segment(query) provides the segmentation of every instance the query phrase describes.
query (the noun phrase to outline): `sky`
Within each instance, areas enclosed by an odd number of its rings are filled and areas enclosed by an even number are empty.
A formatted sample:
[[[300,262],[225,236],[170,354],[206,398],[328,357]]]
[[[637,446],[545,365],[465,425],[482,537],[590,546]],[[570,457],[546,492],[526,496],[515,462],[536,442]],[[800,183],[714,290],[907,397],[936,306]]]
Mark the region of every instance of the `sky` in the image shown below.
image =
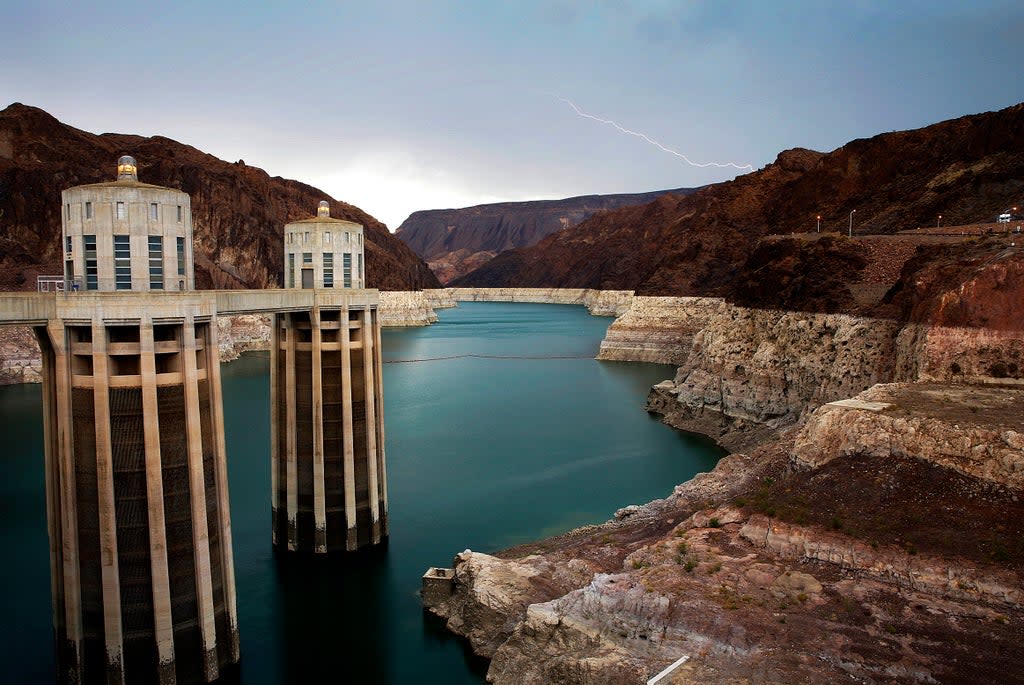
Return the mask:
[[[413,211],[504,201],[559,198],[592,193],[640,192],[720,182],[772,162],[781,150],[800,146],[828,152],[851,140],[1008,106],[1024,100],[1024,4],[1020,0],[789,2],[781,0],[650,1],[596,0],[437,2],[242,2],[207,0],[171,2],[71,2],[0,0],[0,109],[15,101],[42,108],[65,123],[87,131],[167,136],[232,162],[240,159],[269,173],[306,182],[367,211],[394,229]]]

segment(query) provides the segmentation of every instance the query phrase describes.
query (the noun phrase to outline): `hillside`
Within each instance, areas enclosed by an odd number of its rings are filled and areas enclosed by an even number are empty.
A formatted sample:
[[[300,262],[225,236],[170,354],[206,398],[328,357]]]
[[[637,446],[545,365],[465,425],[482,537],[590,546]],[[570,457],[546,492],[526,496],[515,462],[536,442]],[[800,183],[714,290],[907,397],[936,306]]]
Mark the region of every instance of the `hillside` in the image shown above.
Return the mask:
[[[98,136],[64,124],[40,109],[15,103],[0,112],[0,290],[34,290],[36,275],[60,273],[60,191],[71,186],[112,180],[118,156],[129,153],[138,160],[140,181],[179,189],[191,195],[195,243],[196,283],[198,288],[260,288],[280,286],[283,272],[283,226],[290,221],[314,215],[319,201],[328,199],[332,216],[362,223],[366,230],[367,277],[369,286],[396,291],[438,286],[437,280],[422,261],[378,221],[359,208],[330,198],[326,193],[297,181],[272,176],[241,161],[230,163],[168,138],[106,133]]]
[[[749,305],[752,277],[769,267],[800,277],[799,262],[815,265],[837,283],[832,302],[809,307],[833,311],[856,297],[848,288],[870,261],[866,241],[832,241],[838,252],[805,242],[798,250],[755,251],[764,236],[813,232],[820,213],[822,231],[846,233],[853,210],[853,236],[896,233],[902,230],[934,225],[940,213],[947,225],[990,220],[1007,206],[1019,204],[1024,196],[1024,104],[999,111],[963,117],[916,130],[890,133],[851,142],[828,154],[799,148],[780,153],[773,164],[729,182],[708,186],[684,198],[664,197],[644,206],[619,209],[593,216],[575,227],[549,236],[533,247],[505,252],[475,271],[451,283],[457,286],[506,287],[582,287],[635,290],[643,294],[736,296],[743,292]],[[786,297],[789,306],[802,309],[810,291],[797,289]],[[761,291],[781,284],[762,279],[756,284]],[[825,266],[834,260],[843,277]]]
[[[622,207],[646,204],[663,195],[683,197],[695,191],[691,187],[645,193],[579,196],[565,199],[487,204],[458,209],[423,210],[412,213],[395,232],[417,254],[426,260],[439,279],[445,283],[482,265],[502,251],[531,246],[550,234],[575,225],[598,212]]]

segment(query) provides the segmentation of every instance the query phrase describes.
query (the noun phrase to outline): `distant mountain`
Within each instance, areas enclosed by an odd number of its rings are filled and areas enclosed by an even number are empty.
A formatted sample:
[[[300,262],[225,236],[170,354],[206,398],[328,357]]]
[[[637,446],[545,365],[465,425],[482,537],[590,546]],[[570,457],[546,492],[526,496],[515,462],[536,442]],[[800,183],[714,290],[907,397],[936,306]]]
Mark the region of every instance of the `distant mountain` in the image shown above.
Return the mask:
[[[275,177],[242,161],[230,163],[168,138],[106,133],[98,136],[64,124],[42,110],[16,103],[0,112],[0,290],[32,290],[38,274],[58,274],[62,272],[60,191],[71,186],[113,180],[118,156],[128,154],[136,157],[142,182],[176,188],[190,194],[193,214],[196,282],[198,288],[261,288],[283,284],[283,226],[289,221],[314,216],[319,200],[329,200],[332,216],[358,222],[365,227],[368,286],[391,290],[415,289],[440,285],[426,265],[378,221],[357,207],[330,198],[326,193],[301,182]]]
[[[705,187],[685,197],[663,197],[649,204],[601,213],[524,249],[507,251],[451,284],[462,286],[576,287],[633,289],[643,294],[688,295],[721,295],[753,305],[795,306],[817,298],[828,298],[809,307],[829,309],[854,297],[849,287],[869,260],[862,259],[866,242],[833,240],[822,245],[765,249],[757,246],[765,235],[816,232],[816,216],[820,215],[822,231],[848,232],[852,218],[853,234],[885,234],[934,225],[941,213],[943,225],[989,221],[1006,207],[1024,202],[1024,103],[999,111],[963,117],[911,131],[889,133],[851,142],[828,154],[799,148],[780,153],[774,163],[732,181]],[[810,276],[816,271],[836,289],[827,295],[823,280]]]
[[[681,197],[695,192],[692,187],[643,193],[581,196],[557,200],[494,203],[458,209],[425,210],[414,212],[396,229],[396,234],[418,255],[425,259],[442,282],[447,282],[484,264],[501,251],[531,246],[551,234],[579,223],[595,213],[625,206],[646,204],[663,195]]]

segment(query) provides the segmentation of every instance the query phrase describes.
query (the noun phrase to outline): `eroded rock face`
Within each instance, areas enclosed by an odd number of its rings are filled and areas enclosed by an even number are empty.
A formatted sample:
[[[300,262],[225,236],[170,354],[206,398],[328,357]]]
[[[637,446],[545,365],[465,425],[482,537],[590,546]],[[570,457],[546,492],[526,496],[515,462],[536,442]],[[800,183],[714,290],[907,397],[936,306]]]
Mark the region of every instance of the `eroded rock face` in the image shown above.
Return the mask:
[[[236,359],[245,351],[270,350],[271,317],[267,315],[240,315],[236,316],[221,316],[217,318],[219,355],[222,362]]]
[[[10,327],[0,327],[0,385],[42,382],[42,363],[38,344],[30,328],[22,326],[12,326]]]
[[[499,645],[510,635],[529,604],[546,601],[588,581],[594,569],[584,562],[570,563],[557,567],[540,556],[529,556],[514,562],[466,550],[455,557],[454,565],[455,575],[454,591],[446,602],[430,607],[431,612],[447,620],[449,629],[466,637],[477,654],[491,658]]]
[[[1024,489],[1024,389],[977,386],[951,386],[935,384],[893,384],[876,386],[857,396],[861,402],[882,405],[878,410],[855,405],[822,405],[809,419],[798,435],[793,453],[793,464],[805,468],[817,468],[833,459],[854,454],[863,454],[881,458],[900,456],[920,459],[969,476],[1018,489]]]
[[[637,297],[633,297],[629,309],[623,313],[610,325],[602,342],[597,358],[601,360],[654,362],[679,365],[686,361],[695,335],[726,310],[727,306],[723,300],[715,298]]]
[[[379,308],[378,310],[382,326],[391,327],[425,326],[437,321],[437,316],[431,303],[423,291],[392,291],[394,292],[380,292]]]
[[[897,322],[838,315],[812,314],[750,309],[725,305],[694,338],[688,357],[672,381],[655,386],[648,401],[648,409],[664,415],[671,425],[712,435],[727,445],[742,444],[744,432],[763,438],[769,432],[795,423],[804,413],[826,402],[852,396],[878,382],[891,380],[895,372],[895,342],[900,326]]]

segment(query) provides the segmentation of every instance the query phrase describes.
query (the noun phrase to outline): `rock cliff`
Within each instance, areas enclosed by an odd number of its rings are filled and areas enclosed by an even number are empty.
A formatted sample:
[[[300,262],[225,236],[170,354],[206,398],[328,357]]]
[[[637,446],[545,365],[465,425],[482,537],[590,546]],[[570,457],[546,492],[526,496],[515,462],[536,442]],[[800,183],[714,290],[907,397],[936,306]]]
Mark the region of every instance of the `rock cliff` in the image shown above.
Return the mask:
[[[646,193],[584,196],[555,200],[496,203],[458,209],[423,210],[412,213],[395,232],[416,254],[425,259],[443,284],[481,266],[502,251],[531,246],[546,236],[576,224],[597,212],[625,206],[645,204],[662,195],[685,196],[695,189],[682,188]]]
[[[761,237],[815,232],[820,214],[822,231],[848,232],[852,210],[854,235],[890,233],[934,224],[937,213],[952,223],[971,223],[1019,202],[1024,174],[1024,104],[1005,109],[943,122],[917,130],[889,133],[851,142],[829,153],[798,149],[781,152],[773,164],[729,182],[711,185],[683,198],[663,197],[649,204],[600,213],[571,228],[552,234],[532,247],[506,251],[477,270],[452,282],[453,286],[579,287],[634,290],[640,295],[719,296],[750,306],[835,312],[846,311],[859,294],[851,286],[860,276],[871,246],[868,242],[833,239],[826,243],[768,245],[755,249]]]
[[[274,177],[240,160],[231,164],[184,144],[160,136],[146,137],[123,134],[95,135],[66,125],[39,109],[15,103],[0,113],[0,290],[33,290],[37,274],[62,273],[60,192],[69,186],[111,180],[118,155],[131,154],[138,159],[141,181],[181,189],[192,197],[197,288],[265,288],[283,283],[283,226],[290,221],[314,215],[318,202],[327,199],[331,204],[331,215],[357,222],[365,227],[366,274],[370,287],[396,290],[435,287],[439,284],[426,265],[378,221],[355,206],[331,199],[322,191],[297,181]]]
[[[618,361],[637,361],[679,365],[686,361],[695,335],[705,328],[717,317],[729,308],[724,301],[717,298],[683,298],[634,296],[630,302],[630,307],[610,325],[601,344],[597,358],[601,360]]]

